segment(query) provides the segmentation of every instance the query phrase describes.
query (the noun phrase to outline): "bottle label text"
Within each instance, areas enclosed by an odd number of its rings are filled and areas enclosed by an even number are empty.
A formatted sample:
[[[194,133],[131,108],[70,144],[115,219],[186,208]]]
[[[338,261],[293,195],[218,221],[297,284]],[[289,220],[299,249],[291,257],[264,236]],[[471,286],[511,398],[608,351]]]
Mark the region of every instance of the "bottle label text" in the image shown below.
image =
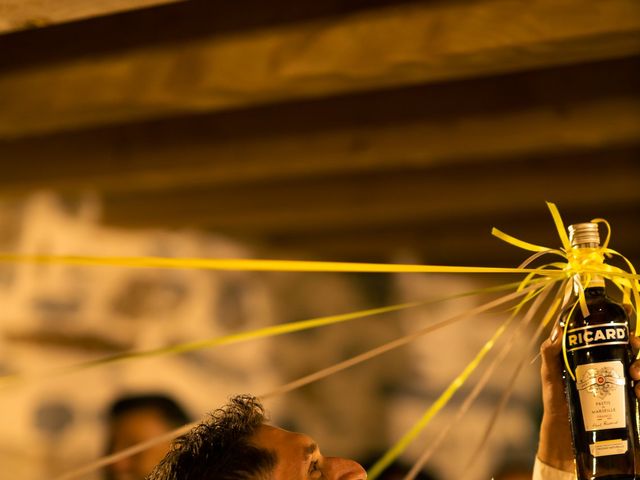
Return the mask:
[[[616,345],[624,345],[629,343],[629,331],[626,323],[612,323],[612,324],[584,327],[568,330],[566,340],[566,348],[568,352],[597,346]]]
[[[580,365],[576,366],[576,385],[579,395],[583,416],[585,431],[591,431],[604,430],[618,428],[626,428],[625,387],[626,383],[623,363],[618,361],[607,361]]]

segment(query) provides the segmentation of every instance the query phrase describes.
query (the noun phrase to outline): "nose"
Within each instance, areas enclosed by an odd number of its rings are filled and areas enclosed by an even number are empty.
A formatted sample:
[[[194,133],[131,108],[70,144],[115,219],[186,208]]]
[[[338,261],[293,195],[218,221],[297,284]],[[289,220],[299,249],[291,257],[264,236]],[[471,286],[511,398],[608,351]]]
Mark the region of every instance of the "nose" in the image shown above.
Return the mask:
[[[356,462],[352,460],[336,457],[325,457],[324,466],[324,474],[328,480],[366,480],[367,476],[366,472],[362,466]]]

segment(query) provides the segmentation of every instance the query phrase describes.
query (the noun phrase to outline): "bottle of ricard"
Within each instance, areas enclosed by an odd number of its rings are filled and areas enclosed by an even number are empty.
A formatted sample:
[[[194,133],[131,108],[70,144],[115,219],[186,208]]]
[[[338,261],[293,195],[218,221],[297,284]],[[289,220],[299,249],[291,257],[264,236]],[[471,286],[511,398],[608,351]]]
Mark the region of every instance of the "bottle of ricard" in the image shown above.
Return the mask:
[[[581,279],[589,314],[584,316],[579,305],[572,309],[569,316],[565,341],[568,362],[575,379],[564,369],[565,390],[569,406],[570,420],[578,480],[629,480],[640,479],[640,442],[638,434],[638,402],[633,391],[633,382],[628,373],[633,356],[629,343],[629,319],[624,308],[606,295],[604,278],[592,274]],[[592,249],[599,246],[598,223],[581,223],[568,227],[572,247],[582,249]]]

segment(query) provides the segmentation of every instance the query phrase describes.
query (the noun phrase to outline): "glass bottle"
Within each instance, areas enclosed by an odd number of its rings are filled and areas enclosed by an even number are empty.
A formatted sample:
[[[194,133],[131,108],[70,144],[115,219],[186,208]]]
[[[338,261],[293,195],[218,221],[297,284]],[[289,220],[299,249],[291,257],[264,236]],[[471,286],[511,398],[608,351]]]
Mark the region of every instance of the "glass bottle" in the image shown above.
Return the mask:
[[[589,315],[584,317],[579,304],[572,309],[565,320],[568,324],[565,341],[568,363],[575,381],[564,366],[563,376],[568,405],[578,480],[629,480],[640,479],[636,472],[640,467],[640,439],[638,435],[638,402],[633,391],[633,382],[629,375],[629,367],[634,358],[629,342],[629,318],[624,308],[606,295],[604,278],[592,274],[580,276]],[[573,248],[595,250],[599,245],[598,225],[594,223],[582,223],[569,226],[570,239]],[[579,253],[590,253],[583,250]]]

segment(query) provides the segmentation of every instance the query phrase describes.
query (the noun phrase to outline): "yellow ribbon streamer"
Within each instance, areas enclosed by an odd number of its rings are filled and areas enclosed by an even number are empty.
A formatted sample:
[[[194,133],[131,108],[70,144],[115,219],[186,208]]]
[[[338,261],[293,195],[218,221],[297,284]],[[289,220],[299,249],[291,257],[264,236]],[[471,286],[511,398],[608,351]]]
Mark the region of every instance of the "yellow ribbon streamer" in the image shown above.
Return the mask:
[[[608,230],[605,240],[601,246],[593,248],[576,248],[572,247],[566,232],[560,213],[555,204],[547,202],[562,245],[562,250],[548,248],[523,241],[498,230],[494,228],[492,232],[495,237],[524,250],[537,252],[524,262],[523,266],[528,265],[539,258],[548,254],[558,255],[564,258],[567,262],[555,262],[544,265],[538,268],[549,272],[560,270],[564,271],[564,276],[572,281],[566,283],[566,289],[573,289],[578,298],[575,304],[571,308],[571,312],[580,305],[582,315],[586,318],[589,314],[584,291],[597,276],[607,279],[623,293],[623,302],[629,304],[635,309],[640,305],[639,278],[634,267],[628,259],[616,251],[608,247],[611,236],[611,227],[605,219],[597,218],[591,222],[604,224]],[[629,271],[604,263],[605,256],[609,258],[616,256],[622,259],[626,264]],[[574,376],[569,366],[565,340],[567,329],[566,324],[563,334],[563,356],[565,365],[571,376],[575,380]],[[636,335],[640,337],[640,322],[636,322]],[[537,273],[533,272],[527,275],[527,279],[533,278]],[[564,295],[565,300],[570,298],[569,290]]]
[[[137,359],[170,354],[176,354],[248,341],[267,337],[271,337],[334,324],[360,318],[413,308],[423,305],[428,302],[410,302],[385,307],[370,309],[354,312],[299,321],[276,325],[250,331],[244,332],[208,339],[184,343],[177,345],[142,351],[133,351],[101,358],[79,364],[32,374],[22,374],[0,377],[0,387],[15,382],[29,378],[51,378],[102,365],[110,364],[126,360]]]
[[[341,272],[364,273],[506,273],[514,274],[531,273],[546,273],[541,269],[531,269],[488,267],[425,265],[388,264],[345,262],[304,261],[288,260],[248,259],[212,259],[190,258],[134,257],[75,255],[34,255],[7,253],[0,253],[0,262],[11,263],[40,264],[51,264],[81,266],[112,266],[142,268],[184,269],[195,269],[229,271],[267,271],[290,272]]]
[[[542,288],[549,285],[549,281],[543,282],[538,281],[519,291],[509,293],[491,301],[460,313],[449,318],[428,326],[344,361],[293,381],[258,396],[265,399],[286,393],[292,390],[324,378],[330,373],[340,371],[358,364],[364,361],[404,345],[431,332],[444,327],[452,323],[466,319],[490,310],[527,294],[533,289]],[[56,478],[56,480],[71,480],[113,463],[121,459],[126,458],[152,446],[165,441],[185,432],[198,423],[194,422],[167,434],[149,440],[143,443],[131,446],[126,449],[104,457],[73,471]],[[458,297],[482,293],[487,293],[513,289],[518,284],[506,284],[482,289],[428,301],[423,303],[434,303]]]
[[[623,294],[623,298],[636,308],[640,305],[639,278],[632,264],[622,255],[608,247],[612,229],[604,219],[593,219],[598,223],[604,223],[609,231],[602,246],[595,249],[576,249],[571,247],[561,216],[555,204],[547,202],[562,245],[562,249],[553,249],[523,241],[494,228],[492,234],[498,238],[517,247],[534,253],[519,268],[476,267],[454,266],[299,261],[285,260],[170,258],[147,257],[104,257],[81,255],[31,255],[0,253],[0,262],[94,266],[103,265],[142,268],[200,269],[217,270],[315,272],[406,273],[494,273],[527,274],[517,289],[518,293],[536,280],[555,282],[563,281],[568,289],[575,288],[578,298],[572,308],[580,307],[585,316],[589,315],[583,291],[596,274],[611,281]],[[168,353],[174,353],[286,333],[379,313],[417,306],[422,302],[409,303],[348,314],[281,325],[235,335],[159,349],[152,352],[134,352],[87,363],[84,367],[130,358]],[[426,413],[417,425],[373,467],[371,474],[372,480],[383,470],[383,465],[405,448],[414,438],[446,404],[455,391],[463,384],[502,333],[501,328]],[[559,255],[564,261],[552,262],[536,268],[527,268],[530,263],[548,254]],[[627,264],[628,271],[604,263],[604,258],[619,257]],[[516,313],[540,292],[530,292],[515,308]],[[636,326],[636,335],[640,336],[640,321]],[[563,296],[563,292],[559,292],[554,306]],[[563,338],[563,354],[567,363],[566,351]],[[569,299],[569,291],[565,291],[564,298]]]
[[[502,285],[477,289],[435,299],[412,302],[377,308],[286,323],[240,333],[153,349],[136,351],[130,351],[55,369],[27,374],[19,374],[0,377],[0,388],[10,384],[39,379],[50,379],[75,372],[127,360],[146,358],[164,355],[177,354],[275,336],[321,327],[367,317],[435,304],[459,298],[514,289],[520,283],[511,283]]]
[[[498,339],[504,332],[511,321],[511,317],[501,325],[488,342],[485,343],[477,355],[451,383],[438,398],[404,436],[375,463],[368,472],[367,478],[370,480],[375,480],[417,437],[427,426],[435,415],[444,408],[451,398],[459,389],[476,369],[486,355],[493,347]]]
[[[509,379],[499,401],[496,406],[478,445],[470,457],[463,470],[459,478],[467,478],[470,470],[485,448],[497,422],[499,416],[506,406],[515,386],[517,379],[521,372],[532,346],[538,342],[539,338],[550,321],[555,315],[560,304],[559,299],[556,298],[540,323],[536,330],[523,350],[520,360],[517,362],[516,367]],[[528,316],[536,315],[539,308],[545,299],[538,299],[531,307],[527,314],[523,319],[523,323],[528,324]]]

